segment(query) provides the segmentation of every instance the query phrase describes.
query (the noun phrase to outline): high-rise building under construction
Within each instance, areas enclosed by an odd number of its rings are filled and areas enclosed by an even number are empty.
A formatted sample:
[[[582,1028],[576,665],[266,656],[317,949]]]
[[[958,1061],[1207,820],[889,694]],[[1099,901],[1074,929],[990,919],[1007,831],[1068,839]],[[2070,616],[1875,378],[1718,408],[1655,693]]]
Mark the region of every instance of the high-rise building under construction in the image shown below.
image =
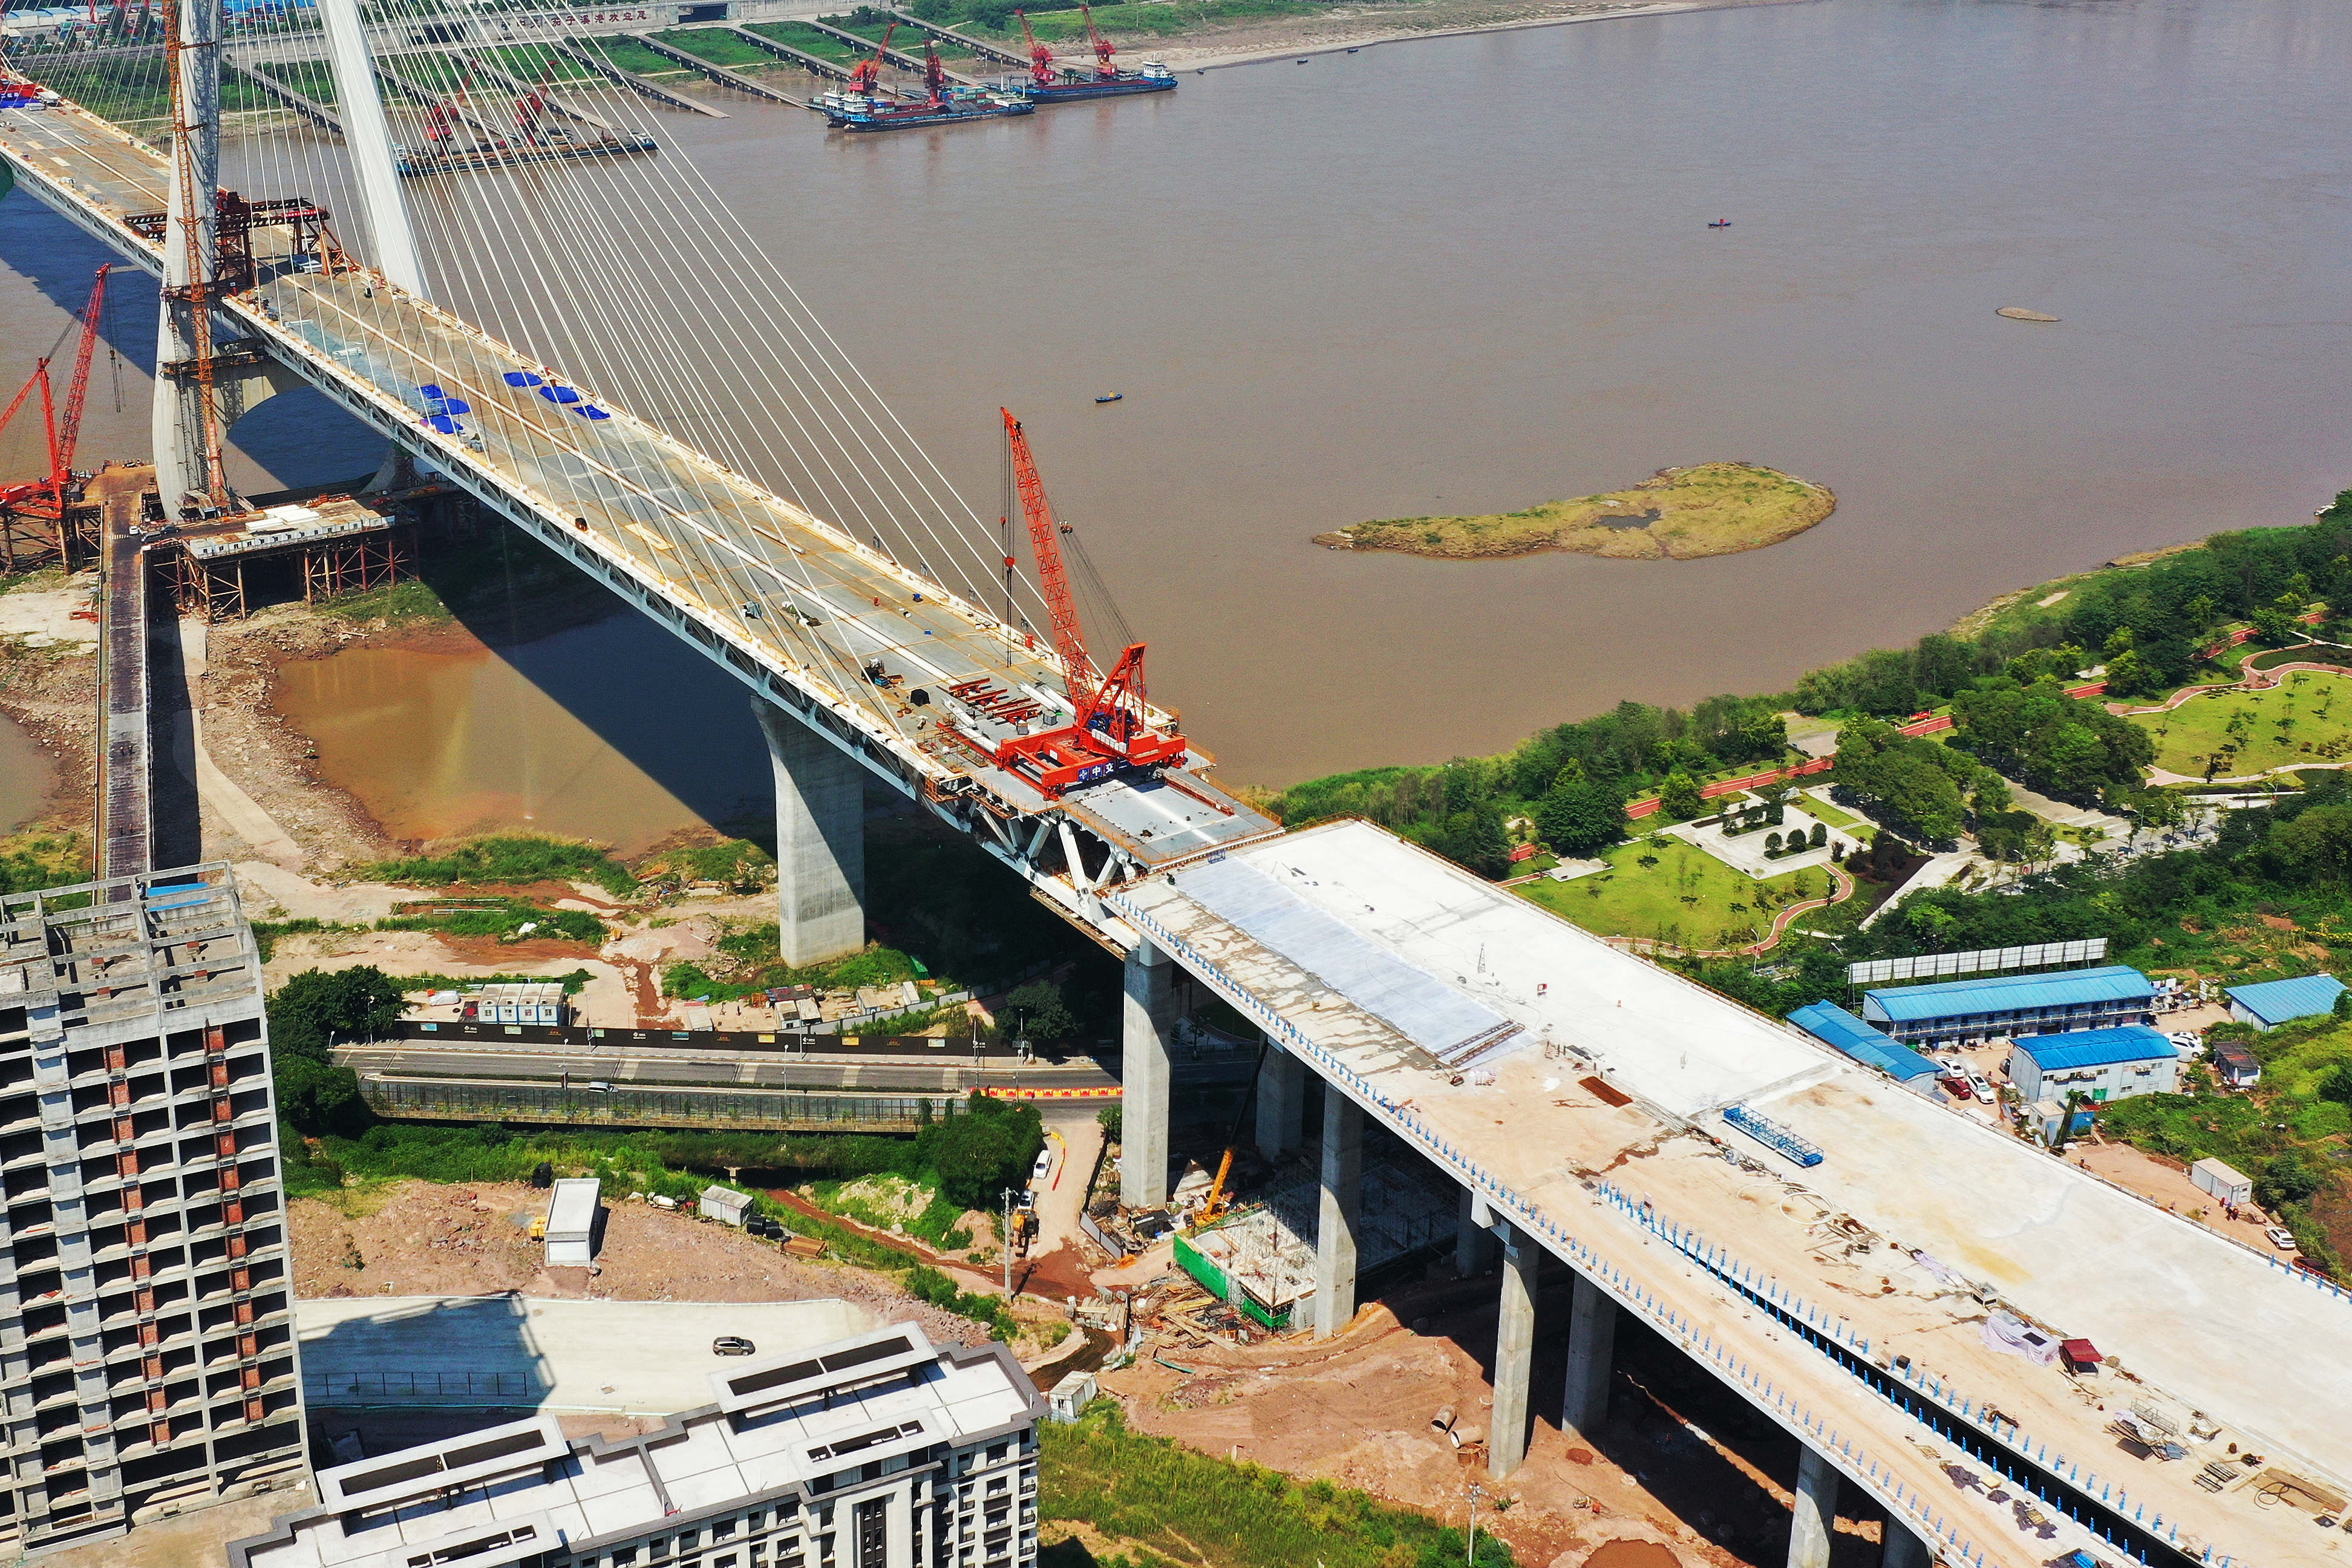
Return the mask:
[[[0,1550],[34,1553],[119,1533],[140,1521],[303,1479],[302,1413],[260,963],[226,866],[207,866],[0,898],[0,1395],[5,1398],[7,1477],[0,1494]]]

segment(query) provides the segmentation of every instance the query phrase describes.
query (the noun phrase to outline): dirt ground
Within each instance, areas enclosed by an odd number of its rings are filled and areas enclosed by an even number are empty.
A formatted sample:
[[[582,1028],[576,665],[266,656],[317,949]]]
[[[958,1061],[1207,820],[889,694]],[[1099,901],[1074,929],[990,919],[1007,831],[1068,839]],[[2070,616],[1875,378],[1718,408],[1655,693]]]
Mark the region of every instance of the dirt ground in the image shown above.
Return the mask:
[[[296,1295],[311,1298],[386,1295],[478,1295],[516,1291],[530,1296],[647,1300],[750,1301],[841,1298],[896,1321],[913,1320],[938,1343],[973,1344],[986,1337],[979,1325],[914,1300],[877,1276],[846,1267],[790,1259],[772,1243],[642,1202],[610,1203],[596,1270],[544,1268],[542,1245],[529,1239],[529,1222],[546,1204],[546,1194],[522,1184],[480,1184],[447,1185],[412,1181],[334,1199],[305,1198],[289,1206]]]
[[[39,647],[0,640],[0,712],[17,722],[55,761],[58,773],[42,812],[27,826],[68,829],[87,837],[94,832],[95,770],[93,718],[97,702],[98,661],[93,651],[78,644]]]
[[[1118,38],[1122,55],[1136,60],[1154,59],[1183,70],[1453,32],[1539,26],[1564,18],[1665,9],[1715,8],[1719,5],[1765,4],[1776,0],[1706,0],[1662,6],[1657,0],[1413,0],[1402,4],[1371,4],[1334,9],[1309,16],[1268,18],[1226,26],[1189,30],[1174,39],[1156,39],[1139,34]]]
[[[2273,1247],[2263,1232],[2271,1221],[2256,1205],[2242,1205],[2232,1218],[2218,1199],[2196,1185],[2181,1163],[2119,1142],[2080,1143],[2067,1157],[2117,1186],[2138,1194],[2266,1255],[2284,1259],[2294,1255]]]
[[[1125,1403],[1130,1425],[1209,1452],[1246,1458],[1299,1476],[1320,1476],[1463,1524],[1470,1484],[1484,1488],[1480,1523],[1507,1538],[1523,1563],[1570,1568],[1610,1542],[1652,1542],[1687,1568],[1779,1568],[1785,1557],[1797,1445],[1636,1325],[1622,1322],[1610,1418],[1598,1433],[1567,1435],[1558,1424],[1565,1348],[1539,1343],[1535,1376],[1538,1423],[1528,1461],[1507,1481],[1496,1482],[1485,1468],[1496,1314],[1494,1280],[1445,1279],[1405,1288],[1361,1311],[1346,1334],[1319,1345],[1302,1333],[1248,1347],[1183,1348],[1102,1376],[1103,1387]],[[1841,1518],[1832,1551],[1836,1568],[1866,1568],[1877,1561],[1881,1520]],[[1547,1289],[1546,1310],[1565,1321],[1565,1282]],[[1460,1448],[1433,1419],[1450,1408]]]

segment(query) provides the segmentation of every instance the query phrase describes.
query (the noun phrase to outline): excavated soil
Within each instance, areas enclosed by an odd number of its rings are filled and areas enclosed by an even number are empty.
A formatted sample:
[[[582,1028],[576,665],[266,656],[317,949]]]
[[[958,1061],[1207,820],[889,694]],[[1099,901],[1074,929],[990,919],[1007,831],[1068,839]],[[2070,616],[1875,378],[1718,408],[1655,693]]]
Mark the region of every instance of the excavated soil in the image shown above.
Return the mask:
[[[529,1239],[528,1223],[546,1204],[546,1194],[521,1184],[440,1184],[405,1182],[328,1198],[305,1198],[289,1205],[290,1238],[297,1296],[310,1298],[374,1295],[486,1295],[513,1290],[537,1297],[637,1300],[768,1301],[840,1298],[893,1321],[913,1320],[938,1343],[977,1344],[986,1338],[981,1326],[912,1299],[874,1275],[846,1267],[790,1259],[772,1243],[638,1201],[608,1205],[605,1236],[594,1275],[579,1268],[545,1269],[542,1245]]]

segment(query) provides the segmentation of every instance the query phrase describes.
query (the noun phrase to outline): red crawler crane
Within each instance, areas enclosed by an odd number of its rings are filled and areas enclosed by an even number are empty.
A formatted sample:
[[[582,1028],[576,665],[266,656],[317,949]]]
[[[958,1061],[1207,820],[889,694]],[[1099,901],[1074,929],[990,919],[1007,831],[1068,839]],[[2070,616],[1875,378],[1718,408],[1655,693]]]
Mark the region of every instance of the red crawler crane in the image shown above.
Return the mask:
[[[891,37],[898,23],[894,20],[888,23],[874,55],[860,61],[852,70],[851,89],[855,94],[871,99],[880,95],[880,79]]]
[[[1030,74],[1033,82],[1041,87],[1050,87],[1055,83],[1057,76],[1053,52],[1035,38],[1024,11],[1015,11],[1020,19],[1031,62]]]
[[[1089,5],[1082,3],[1080,8],[1097,62],[1096,72],[1099,79],[1116,79],[1119,73],[1113,60],[1115,47],[1109,39],[1094,25]]]
[[[61,422],[57,416],[47,357],[38,360],[35,371],[0,417],[0,431],[5,429],[37,386],[40,392],[50,469],[44,479],[0,488],[0,504],[21,510],[27,501],[61,518],[71,477],[71,463],[77,445],[110,264],[100,266],[81,319],[82,328]]]
[[[1181,734],[1159,732],[1150,726],[1145,691],[1143,643],[1125,647],[1107,676],[1101,673],[1087,649],[1058,541],[1059,531],[1020,422],[1002,408],[1020,501],[1028,525],[1041,585],[1052,618],[1054,642],[1064,664],[1066,688],[1075,713],[1067,726],[1007,741],[995,748],[995,760],[1052,797],[1127,769],[1181,763],[1188,750]]]

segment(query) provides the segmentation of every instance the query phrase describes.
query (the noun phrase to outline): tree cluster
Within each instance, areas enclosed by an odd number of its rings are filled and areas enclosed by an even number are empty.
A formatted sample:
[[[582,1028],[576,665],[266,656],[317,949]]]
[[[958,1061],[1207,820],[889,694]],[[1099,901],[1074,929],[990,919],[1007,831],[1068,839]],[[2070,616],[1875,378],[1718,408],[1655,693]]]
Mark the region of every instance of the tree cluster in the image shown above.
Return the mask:
[[[357,1136],[371,1121],[353,1071],[331,1061],[331,1042],[377,1039],[392,1032],[405,1008],[399,984],[370,965],[332,973],[311,970],[294,976],[266,1000],[268,1029],[278,1115],[302,1135]]]
[[[2054,679],[2044,676],[2025,686],[2006,676],[1989,679],[1954,698],[1952,705],[1958,743],[2043,791],[2077,801],[2119,805],[2140,793],[2143,774],[2156,754],[2155,741],[2147,730],[2108,711],[2099,702],[2067,698]]]

